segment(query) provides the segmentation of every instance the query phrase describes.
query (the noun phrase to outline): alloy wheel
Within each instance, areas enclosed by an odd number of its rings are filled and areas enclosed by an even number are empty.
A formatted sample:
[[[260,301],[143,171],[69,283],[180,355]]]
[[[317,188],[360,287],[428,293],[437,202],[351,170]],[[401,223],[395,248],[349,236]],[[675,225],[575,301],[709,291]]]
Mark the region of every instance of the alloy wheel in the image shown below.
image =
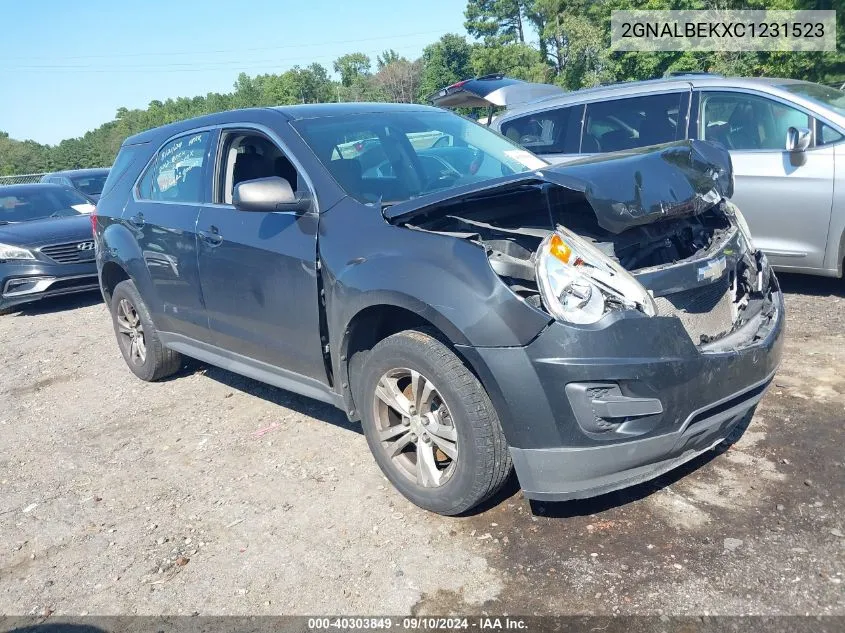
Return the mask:
[[[403,475],[421,487],[432,488],[444,485],[454,473],[458,457],[457,432],[450,412],[434,383],[417,371],[400,367],[384,373],[377,383],[374,396],[374,406],[376,429],[381,447]]]
[[[143,365],[146,360],[147,351],[145,341],[143,326],[138,312],[128,299],[123,298],[118,302],[116,320],[121,344],[127,352],[127,356],[131,362],[137,365]]]

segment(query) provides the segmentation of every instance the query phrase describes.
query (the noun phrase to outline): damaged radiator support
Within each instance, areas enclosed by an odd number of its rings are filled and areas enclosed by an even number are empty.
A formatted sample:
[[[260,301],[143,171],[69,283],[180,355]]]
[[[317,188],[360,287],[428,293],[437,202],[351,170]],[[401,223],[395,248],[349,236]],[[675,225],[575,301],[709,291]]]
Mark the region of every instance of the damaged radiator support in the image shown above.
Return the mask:
[[[666,316],[679,318],[693,342],[712,340],[729,332],[733,327],[734,320],[733,295],[729,278],[726,274],[720,279],[706,286],[682,291],[670,295],[655,298],[659,316]]]

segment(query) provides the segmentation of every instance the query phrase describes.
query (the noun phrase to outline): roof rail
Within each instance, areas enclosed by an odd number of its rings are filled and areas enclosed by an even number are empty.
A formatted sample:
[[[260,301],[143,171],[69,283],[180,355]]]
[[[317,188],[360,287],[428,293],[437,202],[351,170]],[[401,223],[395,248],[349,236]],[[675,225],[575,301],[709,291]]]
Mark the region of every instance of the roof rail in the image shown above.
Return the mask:
[[[717,73],[713,73],[705,71],[671,71],[664,74],[664,78],[672,77],[695,76],[703,76],[720,77],[724,77],[724,75]]]

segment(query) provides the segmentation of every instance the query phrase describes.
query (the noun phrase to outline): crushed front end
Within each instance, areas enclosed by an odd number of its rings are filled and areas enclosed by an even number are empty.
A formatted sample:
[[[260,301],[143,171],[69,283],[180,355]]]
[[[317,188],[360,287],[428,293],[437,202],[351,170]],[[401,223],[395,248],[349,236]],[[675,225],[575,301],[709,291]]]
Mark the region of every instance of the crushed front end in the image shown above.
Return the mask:
[[[484,250],[493,269],[521,302],[552,317],[546,329],[524,347],[460,347],[488,390],[501,418],[521,485],[529,499],[562,500],[593,496],[653,478],[721,443],[750,419],[780,361],[785,316],[781,291],[764,255],[756,249],[740,212],[728,200],[733,184],[728,153],[704,142],[684,142],[632,154],[605,157],[559,167],[476,191],[395,218],[406,227],[476,241]]]

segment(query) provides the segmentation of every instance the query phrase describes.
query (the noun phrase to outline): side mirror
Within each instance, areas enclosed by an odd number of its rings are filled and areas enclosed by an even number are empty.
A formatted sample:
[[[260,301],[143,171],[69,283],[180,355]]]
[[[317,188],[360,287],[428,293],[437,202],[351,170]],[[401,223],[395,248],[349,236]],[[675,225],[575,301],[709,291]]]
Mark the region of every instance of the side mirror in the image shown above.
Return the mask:
[[[287,180],[276,176],[245,181],[237,184],[234,189],[233,196],[233,205],[241,211],[254,212],[292,211],[305,212],[311,207],[311,200],[307,197],[297,197]]]
[[[793,153],[805,151],[809,146],[811,141],[811,131],[807,128],[803,128],[789,127],[786,136],[786,150]]]

